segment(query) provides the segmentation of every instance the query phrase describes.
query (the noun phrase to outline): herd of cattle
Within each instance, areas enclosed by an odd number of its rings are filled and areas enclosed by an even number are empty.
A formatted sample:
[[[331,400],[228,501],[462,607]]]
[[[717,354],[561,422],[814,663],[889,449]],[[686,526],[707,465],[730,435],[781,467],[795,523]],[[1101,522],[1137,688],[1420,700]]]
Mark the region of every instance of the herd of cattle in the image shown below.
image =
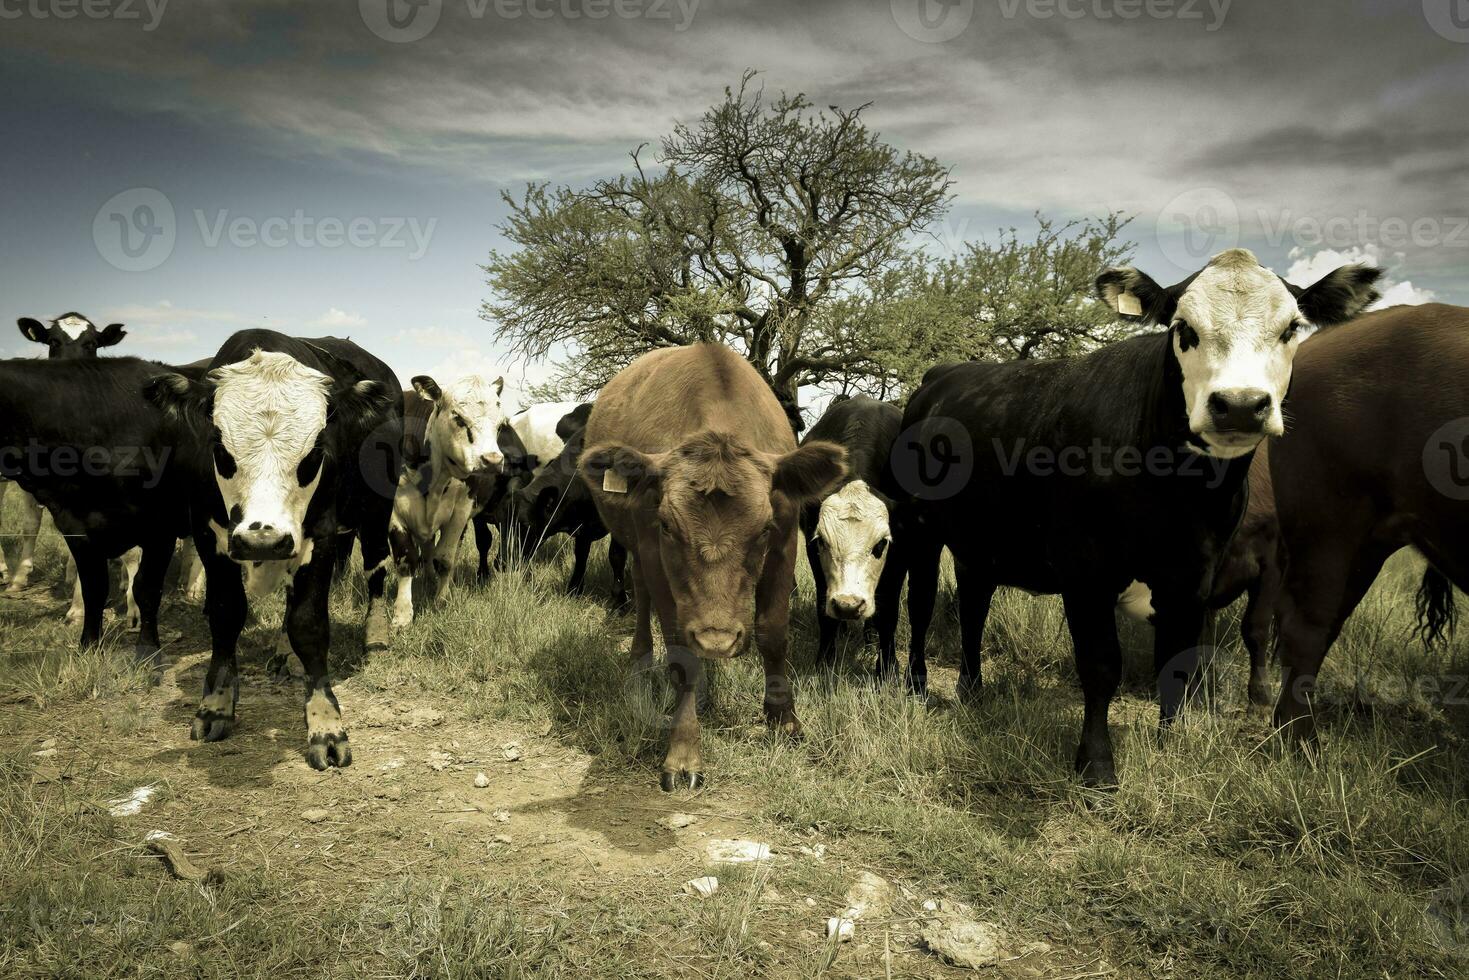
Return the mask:
[[[907,685],[926,690],[925,639],[934,608],[942,549],[953,554],[961,632],[960,697],[980,693],[982,635],[993,591],[1002,585],[1062,596],[1085,702],[1075,768],[1088,785],[1116,782],[1107,715],[1120,678],[1117,608],[1152,623],[1162,724],[1175,717],[1197,673],[1202,632],[1211,612],[1248,593],[1243,629],[1251,660],[1250,700],[1268,703],[1268,631],[1275,625],[1282,671],[1275,723],[1294,740],[1314,738],[1310,700],[1324,654],[1390,554],[1411,545],[1430,561],[1419,600],[1427,636],[1451,623],[1454,587],[1469,587],[1469,565],[1452,543],[1465,540],[1469,493],[1469,310],[1437,304],[1363,312],[1378,299],[1376,269],[1346,265],[1305,289],[1285,282],[1244,250],[1229,250],[1169,289],[1129,267],[1099,274],[1096,295],[1122,318],[1159,328],[1072,359],[942,365],[931,369],[903,407],[860,396],[835,400],[798,445],[799,419],[743,357],[717,344],[652,350],[616,375],[591,403],[541,405],[507,416],[500,379],[415,377],[404,392],[390,367],[350,341],[247,330],[232,335],[211,359],[177,367],[96,352],[123,339],[121,324],[100,330],[79,314],[19,325],[51,358],[0,361],[0,472],[31,495],[10,588],[25,586],[41,507],[50,511],[75,560],[83,645],[99,641],[113,558],[128,556],[130,614],[143,658],[158,664],[158,608],[177,539],[185,539],[183,587],[203,588],[213,650],[191,734],[211,742],[231,734],[239,689],[235,650],[251,597],[286,587],[284,630],[276,656],[294,652],[304,668],[308,763],[319,769],[350,764],[350,745],[328,674],[329,589],[356,542],[367,581],[365,648],[381,651],[414,616],[414,578],[447,586],[461,539],[474,523],[481,579],[517,545],[523,559],[555,533],[573,536],[576,560],[568,591],[581,591],[590,545],[609,533],[616,605],[634,604],[633,661],[651,662],[656,613],[676,698],[662,787],[698,787],[703,781],[697,706],[703,663],[740,655],[752,642],[764,661],[766,721],[783,733],[799,733],[786,648],[800,531],[815,582],[820,658],[833,658],[841,620],[876,626],[879,674],[895,674],[898,606],[906,582],[911,633]],[[385,590],[390,563],[398,576],[391,610]]]

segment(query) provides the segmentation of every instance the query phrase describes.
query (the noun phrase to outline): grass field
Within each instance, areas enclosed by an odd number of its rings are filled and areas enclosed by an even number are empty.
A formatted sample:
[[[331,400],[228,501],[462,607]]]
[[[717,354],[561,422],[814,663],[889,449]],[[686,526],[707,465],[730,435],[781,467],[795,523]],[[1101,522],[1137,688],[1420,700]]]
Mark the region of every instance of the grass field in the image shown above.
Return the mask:
[[[924,900],[961,901],[1002,931],[1009,954],[990,974],[1023,977],[1462,977],[1469,966],[1469,664],[1463,642],[1429,653],[1411,638],[1415,559],[1399,555],[1352,620],[1323,673],[1321,755],[1313,762],[1275,750],[1266,721],[1244,709],[1245,669],[1232,614],[1218,622],[1217,701],[1193,710],[1160,746],[1149,691],[1148,630],[1127,624],[1125,692],[1113,712],[1121,788],[1106,797],[1084,793],[1070,771],[1081,707],[1058,601],[998,595],[985,648],[986,696],[975,709],[952,702],[957,626],[941,607],[930,702],[866,680],[871,657],[854,638],[836,675],[815,670],[810,580],[803,574],[792,636],[804,740],[776,739],[761,728],[758,657],[713,670],[704,754],[713,785],[693,796],[658,792],[664,718],[658,685],[629,674],[622,654],[632,625],[596,600],[607,593],[606,562],[594,556],[589,599],[564,598],[565,554],[498,578],[487,590],[462,585],[383,654],[361,658],[361,572],[333,599],[335,673],[355,752],[352,768],[322,775],[306,767],[298,687],[271,684],[262,670],[280,620],[280,600],[264,603],[241,643],[244,677],[235,736],[212,746],[187,740],[208,647],[203,614],[171,593],[162,618],[171,666],[156,688],[130,668],[120,628],[101,652],[73,653],[75,630],[61,624],[63,547],[47,521],[33,590],[0,600],[0,976],[439,977],[910,977],[963,975],[918,940]],[[824,925],[863,871],[892,883],[891,907],[858,922],[852,943],[828,941]],[[223,879],[206,885],[175,879],[143,841],[155,829],[173,833],[195,862]],[[703,846],[722,837],[768,842],[776,857],[760,865],[708,868]],[[110,804],[143,785],[155,792],[134,816],[113,816]],[[721,889],[705,901],[681,893],[684,881],[717,873]],[[684,828],[665,823],[676,810],[695,819]]]

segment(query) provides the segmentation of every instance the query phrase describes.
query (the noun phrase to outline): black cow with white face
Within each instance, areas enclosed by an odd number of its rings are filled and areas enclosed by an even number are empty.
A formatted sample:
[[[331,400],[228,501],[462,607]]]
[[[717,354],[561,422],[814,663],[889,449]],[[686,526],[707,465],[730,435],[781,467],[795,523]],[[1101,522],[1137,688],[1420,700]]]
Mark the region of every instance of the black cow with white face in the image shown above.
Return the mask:
[[[1108,269],[1097,279],[1098,296],[1127,319],[1166,328],[1109,345],[1081,358],[944,365],[930,370],[907,405],[893,458],[899,527],[910,559],[910,683],[921,689],[926,681],[924,639],[933,611],[940,550],[947,545],[955,559],[961,626],[961,695],[980,691],[980,643],[992,595],[998,584],[1062,596],[1086,706],[1075,767],[1088,784],[1116,782],[1106,715],[1120,677],[1120,653],[1113,613],[1119,604],[1153,623],[1162,723],[1173,719],[1193,670],[1216,568],[1244,510],[1252,451],[1268,435],[1280,432],[1280,414],[1295,350],[1306,331],[1352,318],[1376,299],[1377,269],[1343,266],[1305,290],[1286,283],[1244,250],[1230,250],[1184,281],[1166,289],[1133,268]]]
[[[191,733],[194,738],[215,742],[231,734],[239,686],[235,653],[247,606],[246,592],[261,595],[287,579],[286,634],[306,673],[307,762],[317,769],[351,764],[350,745],[328,674],[329,621],[328,598],[340,532],[358,531],[369,594],[365,641],[368,650],[385,648],[390,634],[383,587],[388,563],[388,524],[393,504],[391,479],[400,465],[403,413],[398,379],[385,364],[350,341],[333,338],[296,339],[269,330],[245,330],[226,340],[201,382],[176,374],[159,375],[149,384],[148,397],[208,447],[209,473],[195,481],[192,520],[196,546],[205,569],[213,654]],[[385,485],[373,485],[373,472],[389,475]]]
[[[113,323],[99,330],[94,323],[80,313],[68,312],[46,323],[29,317],[20,318],[17,322],[22,335],[32,342],[48,346],[48,357],[58,359],[95,357],[100,348],[116,345],[128,335],[122,323]]]

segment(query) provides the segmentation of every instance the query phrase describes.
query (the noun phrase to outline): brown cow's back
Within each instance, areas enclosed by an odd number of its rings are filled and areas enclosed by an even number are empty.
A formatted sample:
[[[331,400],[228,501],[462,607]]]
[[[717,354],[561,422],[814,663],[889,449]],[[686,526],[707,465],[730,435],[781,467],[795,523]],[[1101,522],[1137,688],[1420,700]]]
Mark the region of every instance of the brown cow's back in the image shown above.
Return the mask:
[[[693,434],[707,430],[734,434],[748,448],[768,452],[788,452],[797,447],[790,424],[773,392],[748,361],[729,348],[718,344],[702,344],[687,347],[660,349],[640,357],[605,386],[597,398],[585,431],[587,446],[613,440],[647,453],[666,452]]]

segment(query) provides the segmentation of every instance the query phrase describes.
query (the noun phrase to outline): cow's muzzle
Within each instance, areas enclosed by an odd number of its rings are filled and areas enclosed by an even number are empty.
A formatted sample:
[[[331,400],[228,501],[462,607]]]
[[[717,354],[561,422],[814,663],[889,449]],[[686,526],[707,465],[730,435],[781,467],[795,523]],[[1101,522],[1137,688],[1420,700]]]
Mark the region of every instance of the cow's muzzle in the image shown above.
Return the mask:
[[[866,619],[870,614],[869,602],[860,596],[850,594],[832,595],[827,601],[827,614],[836,619],[855,621]]]
[[[238,561],[260,561],[288,559],[294,556],[296,543],[292,533],[279,530],[271,525],[255,522],[245,527],[237,527],[231,532],[229,540],[229,556]]]
[[[1207,402],[1212,430],[1219,433],[1261,434],[1273,412],[1273,398],[1270,393],[1258,388],[1219,389],[1209,395]]]

